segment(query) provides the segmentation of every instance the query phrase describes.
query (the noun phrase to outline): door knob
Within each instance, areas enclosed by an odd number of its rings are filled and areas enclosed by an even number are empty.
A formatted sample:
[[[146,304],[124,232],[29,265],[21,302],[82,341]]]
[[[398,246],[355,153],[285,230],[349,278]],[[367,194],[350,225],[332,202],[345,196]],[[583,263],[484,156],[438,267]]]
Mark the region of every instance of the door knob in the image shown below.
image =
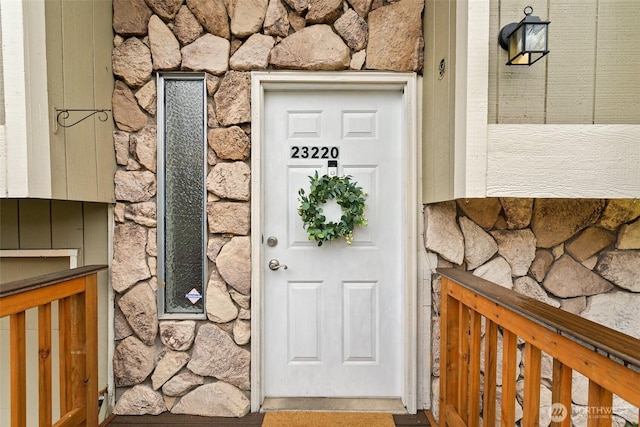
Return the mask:
[[[281,265],[277,259],[271,259],[268,264],[269,268],[274,271],[278,270],[278,269],[282,268],[286,270],[288,267],[285,265]]]

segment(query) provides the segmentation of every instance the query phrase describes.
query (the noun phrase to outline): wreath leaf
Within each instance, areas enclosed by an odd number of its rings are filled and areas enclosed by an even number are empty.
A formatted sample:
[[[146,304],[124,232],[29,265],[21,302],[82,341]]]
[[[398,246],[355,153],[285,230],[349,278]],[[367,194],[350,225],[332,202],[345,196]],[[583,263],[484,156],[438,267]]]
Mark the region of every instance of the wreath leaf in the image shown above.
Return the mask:
[[[299,215],[303,221],[303,226],[307,232],[309,240],[317,241],[319,247],[326,241],[344,237],[347,244],[351,244],[353,240],[353,229],[357,226],[367,226],[367,221],[364,216],[366,193],[353,181],[351,176],[319,176],[317,170],[314,175],[309,177],[310,187],[308,196],[303,188],[298,191],[300,204],[298,210]],[[321,205],[332,199],[336,200],[337,204],[342,207],[342,214],[340,222],[326,221]]]

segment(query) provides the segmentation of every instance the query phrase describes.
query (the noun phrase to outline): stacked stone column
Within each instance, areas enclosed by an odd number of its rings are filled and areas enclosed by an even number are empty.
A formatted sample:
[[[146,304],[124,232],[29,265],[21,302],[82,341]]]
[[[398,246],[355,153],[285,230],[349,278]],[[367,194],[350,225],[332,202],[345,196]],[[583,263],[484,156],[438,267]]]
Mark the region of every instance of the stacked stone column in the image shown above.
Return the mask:
[[[116,388],[116,414],[158,414],[165,411],[208,416],[241,416],[249,412],[251,287],[250,234],[250,149],[251,131],[250,70],[381,70],[420,73],[423,60],[422,15],[424,0],[114,0],[114,29],[113,72],[116,79],[111,104],[115,123],[114,144],[118,169],[114,177],[116,198],[112,285],[115,292],[115,353],[113,362]],[[208,162],[207,185],[208,257],[210,275],[205,296],[207,321],[159,321],[157,312],[156,175],[156,72],[180,70],[206,72]]]

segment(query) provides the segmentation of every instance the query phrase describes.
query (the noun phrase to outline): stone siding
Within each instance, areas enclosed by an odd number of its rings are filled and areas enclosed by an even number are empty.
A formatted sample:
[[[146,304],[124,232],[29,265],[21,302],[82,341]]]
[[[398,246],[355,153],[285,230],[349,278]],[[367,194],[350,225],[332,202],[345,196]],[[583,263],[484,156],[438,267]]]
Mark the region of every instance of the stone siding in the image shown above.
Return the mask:
[[[546,199],[470,199],[439,203],[425,206],[425,248],[437,254],[439,267],[461,268],[483,278],[640,339],[640,323],[637,312],[640,298],[640,200]],[[440,278],[437,274],[433,279],[432,346],[432,402],[437,402],[439,392]],[[549,408],[551,403],[552,358],[543,354],[542,373],[541,406]],[[636,422],[638,410],[615,397],[614,402],[615,425],[625,425],[625,419]],[[573,403],[587,407],[587,380],[574,372]],[[523,365],[517,385],[518,397],[516,419],[522,418]],[[574,425],[584,425],[586,409],[574,414]],[[541,411],[540,426],[550,425],[549,410]],[[500,400],[501,369],[497,370],[498,396]],[[522,361],[522,344],[517,351]],[[497,347],[501,350],[501,336]],[[439,408],[434,404],[436,416]],[[500,415],[498,402],[497,420]]]
[[[249,411],[250,361],[250,143],[251,137],[250,70],[380,70],[421,73],[424,51],[422,20],[424,0],[114,0],[114,29],[113,72],[116,78],[112,100],[113,115],[117,128],[113,136],[118,169],[114,177],[116,197],[112,282],[115,293],[115,351],[113,363],[116,389],[116,414],[157,414],[165,411],[208,416],[241,416]],[[636,336],[640,336],[638,323],[618,321],[640,304],[640,222],[640,202],[612,200],[481,199],[436,204],[425,206],[425,248],[438,254],[440,265],[463,267],[477,275]],[[156,72],[178,70],[207,72],[208,203],[207,207],[209,276],[206,297],[207,321],[159,321],[156,309],[157,273],[156,225]],[[438,278],[434,279],[434,389],[437,393],[438,361]]]
[[[423,0],[113,0],[113,26],[115,33],[112,61],[116,79],[112,99],[113,116],[117,127],[113,137],[118,168],[114,178],[116,199],[112,282],[115,293],[115,342],[114,368],[117,414],[157,414],[163,412],[212,416],[241,416],[249,411],[250,363],[250,134],[250,71],[272,69],[305,70],[380,70],[421,73],[424,48],[422,22]],[[156,222],[156,72],[178,70],[207,72],[208,175],[207,180],[208,254],[210,275],[206,295],[207,321],[159,321],[156,307],[157,277]]]

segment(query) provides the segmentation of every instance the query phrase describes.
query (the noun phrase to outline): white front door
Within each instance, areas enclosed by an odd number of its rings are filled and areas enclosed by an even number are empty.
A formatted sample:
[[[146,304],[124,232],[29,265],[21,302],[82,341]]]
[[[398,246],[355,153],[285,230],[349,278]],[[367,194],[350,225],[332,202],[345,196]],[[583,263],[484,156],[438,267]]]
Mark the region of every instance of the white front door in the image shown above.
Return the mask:
[[[263,359],[264,397],[402,397],[404,390],[404,269],[406,233],[405,193],[406,175],[404,170],[406,149],[402,90],[333,90],[325,88],[321,90],[269,91],[265,94],[262,151],[262,184],[263,198],[262,235],[264,314]],[[337,161],[337,175],[348,175],[367,192],[365,214],[369,225],[356,228],[351,246],[342,239],[326,242],[321,246],[309,240],[298,213],[298,191],[303,187],[308,195],[310,175],[330,173],[329,161]],[[340,208],[328,202],[324,209],[328,217],[340,218]],[[270,259],[288,267],[272,270],[268,267]]]

